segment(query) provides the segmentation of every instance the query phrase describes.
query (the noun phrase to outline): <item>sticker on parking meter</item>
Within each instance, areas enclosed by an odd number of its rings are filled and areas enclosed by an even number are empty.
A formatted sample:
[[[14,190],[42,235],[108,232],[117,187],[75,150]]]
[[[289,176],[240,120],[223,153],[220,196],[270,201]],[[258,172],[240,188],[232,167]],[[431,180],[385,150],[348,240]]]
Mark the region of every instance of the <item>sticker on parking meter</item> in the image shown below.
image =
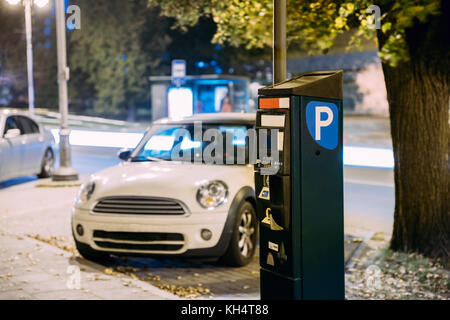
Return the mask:
[[[270,241],[268,243],[268,248],[277,252],[278,252],[278,244],[274,243]]]
[[[338,108],[334,103],[317,101],[310,101],[306,107],[306,121],[309,132],[314,140],[321,146],[331,150],[336,148],[338,144]]]
[[[270,189],[267,187],[263,187],[258,197],[265,200],[270,200]]]

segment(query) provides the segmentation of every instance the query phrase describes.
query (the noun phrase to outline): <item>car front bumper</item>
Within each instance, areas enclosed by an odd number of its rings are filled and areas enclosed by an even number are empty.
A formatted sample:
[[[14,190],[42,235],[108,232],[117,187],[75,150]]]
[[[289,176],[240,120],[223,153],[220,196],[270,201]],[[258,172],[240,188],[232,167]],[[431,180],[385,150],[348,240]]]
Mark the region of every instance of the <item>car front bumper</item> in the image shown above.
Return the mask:
[[[205,256],[219,256],[225,251],[229,241],[229,234],[223,230],[229,216],[227,211],[214,211],[202,212],[181,216],[144,215],[140,216],[136,215],[99,214],[90,212],[92,211],[74,207],[72,218],[72,229],[75,239],[79,242],[89,245],[92,249],[115,254],[158,255]],[[204,228],[210,230],[212,235],[209,240],[202,239],[201,233]],[[82,226],[84,232],[81,236],[77,230],[78,225]]]

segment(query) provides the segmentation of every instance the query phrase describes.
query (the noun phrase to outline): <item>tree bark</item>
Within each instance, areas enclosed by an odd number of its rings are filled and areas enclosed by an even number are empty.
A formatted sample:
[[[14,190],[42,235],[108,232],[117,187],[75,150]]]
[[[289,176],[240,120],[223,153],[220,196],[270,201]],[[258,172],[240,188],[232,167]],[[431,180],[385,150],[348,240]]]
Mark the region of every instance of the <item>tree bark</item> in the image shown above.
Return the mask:
[[[450,206],[449,171],[449,103],[450,99],[448,27],[448,4],[440,17],[431,17],[429,22],[422,24],[416,22],[412,28],[406,31],[406,40],[411,59],[394,68],[383,62],[383,70],[385,78],[390,113],[391,133],[394,153],[395,205],[393,232],[390,245],[392,250],[408,252],[418,252],[428,257],[443,258],[448,264],[450,251],[450,223],[449,212]],[[378,36],[380,47],[384,44],[386,37],[379,32]]]

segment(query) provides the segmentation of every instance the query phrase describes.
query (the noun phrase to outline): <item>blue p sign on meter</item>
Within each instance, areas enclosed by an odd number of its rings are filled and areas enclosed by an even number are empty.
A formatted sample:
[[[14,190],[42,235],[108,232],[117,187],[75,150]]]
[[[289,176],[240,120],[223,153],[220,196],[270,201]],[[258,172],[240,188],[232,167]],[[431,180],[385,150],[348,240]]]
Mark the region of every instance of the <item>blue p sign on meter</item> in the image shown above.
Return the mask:
[[[338,108],[334,103],[317,101],[310,101],[306,107],[306,121],[309,132],[314,140],[321,146],[327,149],[332,150],[336,148],[338,144]]]

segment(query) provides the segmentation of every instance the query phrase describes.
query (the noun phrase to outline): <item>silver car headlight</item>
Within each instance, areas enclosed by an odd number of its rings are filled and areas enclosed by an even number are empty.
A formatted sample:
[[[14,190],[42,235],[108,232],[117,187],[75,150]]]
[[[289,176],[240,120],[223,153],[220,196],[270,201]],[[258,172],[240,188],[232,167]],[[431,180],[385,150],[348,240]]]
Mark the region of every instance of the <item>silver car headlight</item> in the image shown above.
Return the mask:
[[[222,181],[214,180],[215,181],[210,181],[200,186],[197,192],[196,198],[199,204],[204,208],[208,209],[212,209],[217,207],[226,202],[228,195],[228,188],[226,184]]]
[[[95,189],[95,183],[94,181],[90,181],[85,183],[81,186],[77,196],[76,203],[84,202],[88,201],[91,197]]]

